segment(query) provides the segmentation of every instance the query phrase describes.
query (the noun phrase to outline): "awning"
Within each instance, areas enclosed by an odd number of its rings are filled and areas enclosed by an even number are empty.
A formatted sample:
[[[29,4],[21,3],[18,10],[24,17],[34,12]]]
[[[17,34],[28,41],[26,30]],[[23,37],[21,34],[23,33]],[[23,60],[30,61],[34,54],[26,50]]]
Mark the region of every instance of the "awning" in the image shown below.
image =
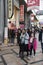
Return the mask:
[[[19,5],[19,1],[18,0],[14,0],[14,6],[15,6],[19,9],[20,9]]]

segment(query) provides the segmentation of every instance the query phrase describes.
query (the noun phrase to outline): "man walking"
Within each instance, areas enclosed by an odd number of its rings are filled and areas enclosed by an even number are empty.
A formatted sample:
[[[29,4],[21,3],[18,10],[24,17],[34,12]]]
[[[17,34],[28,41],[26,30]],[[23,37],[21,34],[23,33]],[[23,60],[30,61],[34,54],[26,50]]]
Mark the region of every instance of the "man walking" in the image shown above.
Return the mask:
[[[42,54],[43,52],[43,26],[39,34],[39,41],[41,42]]]

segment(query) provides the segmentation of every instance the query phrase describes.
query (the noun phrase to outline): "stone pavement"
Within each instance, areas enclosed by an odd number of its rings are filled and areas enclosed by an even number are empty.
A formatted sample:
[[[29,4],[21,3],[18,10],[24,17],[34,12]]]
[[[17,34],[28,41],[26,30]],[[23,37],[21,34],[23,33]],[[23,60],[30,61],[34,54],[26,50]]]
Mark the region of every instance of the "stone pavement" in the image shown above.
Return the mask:
[[[29,58],[25,56],[24,59],[22,59],[18,57],[19,51],[19,47],[17,46],[3,46],[1,47],[0,56],[0,65],[39,65],[37,64],[42,65],[43,65],[43,53],[42,55],[41,50],[40,45],[39,45],[36,55],[36,56],[30,59]],[[40,47],[40,51],[39,49]]]
[[[18,57],[19,53],[19,46],[15,45],[17,44],[14,45],[10,44],[6,45],[2,44],[0,47],[1,47],[0,56],[0,65],[36,65],[40,64],[38,65],[43,65],[43,54],[41,52],[41,45],[39,41],[38,42],[38,47],[36,52],[36,56],[31,58],[30,57],[26,57],[26,56],[22,59]],[[35,36],[38,37],[38,36],[39,35]],[[37,37],[37,39],[38,39],[38,38]],[[30,59],[29,60],[29,58],[30,58]]]
[[[18,57],[19,53],[19,48],[20,47],[16,46],[17,41],[16,43],[16,39],[15,41],[15,45],[10,44],[6,45],[2,44],[0,47],[1,48],[0,55],[0,65],[39,65],[37,64],[42,65],[43,65],[43,54],[41,52],[41,45],[39,41],[38,42],[38,46],[36,54],[36,56],[31,58],[30,57],[26,57],[26,56],[22,59]],[[36,37],[38,41],[38,34],[36,34]],[[29,60],[29,58],[30,58],[30,59]]]

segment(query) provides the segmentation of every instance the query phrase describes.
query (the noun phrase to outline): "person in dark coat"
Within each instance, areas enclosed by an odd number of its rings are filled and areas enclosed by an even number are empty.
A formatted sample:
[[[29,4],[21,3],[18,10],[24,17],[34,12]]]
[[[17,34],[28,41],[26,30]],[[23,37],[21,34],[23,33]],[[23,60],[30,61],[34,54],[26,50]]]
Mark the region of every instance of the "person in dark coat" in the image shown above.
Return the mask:
[[[14,30],[11,30],[11,43],[13,43],[14,44],[15,32]]]
[[[32,29],[28,29],[27,32],[30,38],[31,30]]]
[[[14,43],[15,33],[15,28],[14,23],[11,23],[11,43],[15,44]]]
[[[10,29],[11,25],[11,21],[9,21],[8,30],[8,37],[9,41],[8,41],[10,44],[11,40],[11,27]]]
[[[21,33],[21,29],[18,29],[17,34],[17,43],[20,44],[20,39]]]
[[[20,38],[21,34],[21,29],[19,28],[17,32],[17,43],[19,46],[19,56],[20,58],[21,48],[21,42]]]
[[[42,54],[43,52],[43,26],[39,34],[39,41],[41,42]]]
[[[8,34],[9,44],[11,41],[11,29],[8,28]]]

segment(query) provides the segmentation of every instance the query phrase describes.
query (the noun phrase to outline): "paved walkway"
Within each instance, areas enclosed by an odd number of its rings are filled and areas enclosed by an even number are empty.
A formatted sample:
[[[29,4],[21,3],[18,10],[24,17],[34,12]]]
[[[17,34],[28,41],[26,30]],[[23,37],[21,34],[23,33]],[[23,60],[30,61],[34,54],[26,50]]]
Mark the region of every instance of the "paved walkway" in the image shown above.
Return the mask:
[[[43,54],[41,52],[41,45],[39,41],[38,42],[38,46],[36,54],[36,56],[31,58],[30,60],[27,56],[26,58],[26,56],[22,59],[18,57],[19,53],[19,47],[15,45],[11,45],[11,47],[9,43],[7,47],[7,45],[3,45],[1,46],[0,57],[0,65],[39,65],[37,64],[42,65],[43,65]],[[37,39],[38,39],[38,38],[37,37]]]
[[[18,53],[19,53],[19,47],[18,46],[6,46],[4,47],[3,45],[2,50],[0,51],[0,65],[38,65],[39,64],[39,65],[43,65],[43,54],[41,53],[41,50],[40,51],[37,51],[37,53],[36,56],[30,59],[27,57],[25,55],[24,59],[22,59],[18,57]],[[39,50],[39,49],[38,50]]]

